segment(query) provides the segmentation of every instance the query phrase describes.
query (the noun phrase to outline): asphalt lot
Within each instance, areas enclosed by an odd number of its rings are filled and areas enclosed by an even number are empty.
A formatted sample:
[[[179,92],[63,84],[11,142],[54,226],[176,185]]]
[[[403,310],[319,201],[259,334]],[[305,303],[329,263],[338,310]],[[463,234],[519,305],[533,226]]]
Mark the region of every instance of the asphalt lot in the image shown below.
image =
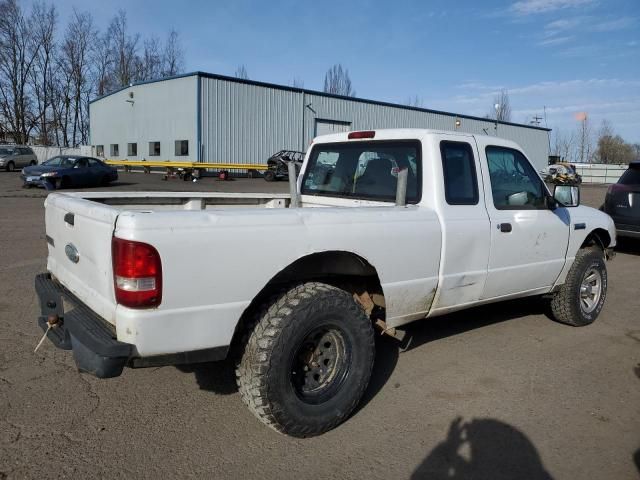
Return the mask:
[[[530,299],[485,307],[414,324],[412,349],[400,354],[394,341],[380,340],[372,382],[358,411],[343,425],[323,436],[302,441],[279,435],[259,423],[240,402],[229,363],[128,370],[120,377],[104,381],[77,373],[70,353],[57,350],[48,342],[34,355],[33,350],[42,333],[36,326],[37,307],[32,277],[45,270],[44,190],[21,190],[18,175],[0,172],[0,283],[3,291],[0,300],[0,478],[102,477],[107,478],[384,478],[484,478],[638,479],[640,459],[640,242],[625,242],[609,267],[609,294],[602,316],[590,327],[574,328],[555,323],[546,317],[541,302]],[[270,184],[260,179],[221,182],[208,178],[200,182],[162,181],[160,175],[124,174],[113,190],[287,191],[286,182]],[[597,207],[604,199],[604,187],[586,187],[582,189],[582,202]]]

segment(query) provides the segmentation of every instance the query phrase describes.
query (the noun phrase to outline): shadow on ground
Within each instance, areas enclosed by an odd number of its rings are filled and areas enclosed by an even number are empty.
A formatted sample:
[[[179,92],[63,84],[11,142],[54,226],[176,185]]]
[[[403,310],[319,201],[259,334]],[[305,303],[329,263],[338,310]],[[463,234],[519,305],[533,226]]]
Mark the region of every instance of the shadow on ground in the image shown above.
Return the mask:
[[[451,422],[447,437],[431,451],[413,473],[411,479],[456,480],[468,479],[487,480],[527,479],[532,480],[551,480],[552,476],[546,470],[536,448],[524,433],[506,423],[493,419],[473,419],[466,423],[459,417]]]
[[[636,239],[623,237],[618,237],[617,239],[616,252],[621,253],[638,256],[640,256],[640,239]]]

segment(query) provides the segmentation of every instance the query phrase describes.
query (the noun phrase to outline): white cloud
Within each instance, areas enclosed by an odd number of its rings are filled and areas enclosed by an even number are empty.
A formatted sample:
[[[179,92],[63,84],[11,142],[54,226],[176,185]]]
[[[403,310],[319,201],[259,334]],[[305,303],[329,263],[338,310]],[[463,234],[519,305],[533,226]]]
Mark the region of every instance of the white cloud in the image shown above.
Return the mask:
[[[596,0],[520,0],[511,5],[509,10],[513,13],[520,16],[551,12],[563,9],[578,7],[596,3]]]
[[[599,23],[593,25],[592,30],[599,32],[605,32],[616,31],[624,29],[632,26],[636,23],[636,19],[632,17],[622,17],[617,19],[606,21]]]
[[[461,84],[456,89],[462,93],[451,98],[434,100],[428,104],[433,107],[479,116],[483,116],[490,110],[494,98],[503,88],[507,88],[513,110],[512,120],[517,123],[526,123],[535,115],[542,116],[546,109],[548,126],[553,129],[572,130],[577,126],[573,115],[577,112],[587,112],[594,125],[598,125],[604,119],[610,120],[617,131],[629,142],[640,142],[640,79],[600,78],[585,78],[568,80],[538,82],[516,86],[498,86],[471,80]]]
[[[547,38],[538,42],[537,45],[542,46],[552,46],[566,43],[574,38],[573,36],[553,36],[549,38]]]

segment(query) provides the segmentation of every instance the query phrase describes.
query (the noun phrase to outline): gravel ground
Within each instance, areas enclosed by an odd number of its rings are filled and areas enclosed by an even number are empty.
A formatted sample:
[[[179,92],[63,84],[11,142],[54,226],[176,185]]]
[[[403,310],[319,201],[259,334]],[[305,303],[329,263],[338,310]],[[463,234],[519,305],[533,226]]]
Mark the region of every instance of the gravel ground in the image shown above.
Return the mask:
[[[587,328],[573,328],[550,321],[539,301],[530,299],[483,307],[413,325],[413,346],[401,355],[394,341],[379,340],[373,380],[358,411],[342,426],[317,439],[298,440],[279,435],[259,423],[240,402],[229,363],[128,370],[120,377],[104,381],[77,373],[70,353],[54,349],[48,342],[34,355],[33,349],[41,334],[34,321],[38,313],[32,278],[45,269],[44,190],[21,190],[18,175],[0,172],[0,283],[4,290],[0,302],[0,478],[102,477],[107,478],[370,478],[483,478],[638,479],[640,448],[640,243],[625,242],[609,266],[609,297],[599,320]],[[287,191],[286,182],[269,184],[260,179],[221,182],[208,178],[196,184],[136,173],[123,175],[113,190]],[[604,197],[604,187],[583,187],[583,203],[599,207]]]

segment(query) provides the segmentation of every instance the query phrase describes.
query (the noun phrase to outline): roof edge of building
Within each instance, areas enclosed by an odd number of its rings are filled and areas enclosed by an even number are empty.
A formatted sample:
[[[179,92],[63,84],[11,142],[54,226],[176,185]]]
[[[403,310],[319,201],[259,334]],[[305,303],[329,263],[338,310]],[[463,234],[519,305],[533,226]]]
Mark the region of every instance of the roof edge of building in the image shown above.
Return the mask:
[[[99,97],[90,100],[90,104],[106,98],[129,88],[137,86],[167,81],[194,76],[234,82],[244,84],[275,89],[302,93],[369,104],[377,105],[416,111],[443,115],[463,119],[468,119],[494,123],[498,124],[545,131],[550,132],[550,128],[505,121],[497,121],[493,119],[480,117],[475,116],[406,105],[369,99],[339,95],[313,90],[247,79],[242,79],[234,77],[199,71],[195,71],[182,74],[156,79],[132,83]]]

